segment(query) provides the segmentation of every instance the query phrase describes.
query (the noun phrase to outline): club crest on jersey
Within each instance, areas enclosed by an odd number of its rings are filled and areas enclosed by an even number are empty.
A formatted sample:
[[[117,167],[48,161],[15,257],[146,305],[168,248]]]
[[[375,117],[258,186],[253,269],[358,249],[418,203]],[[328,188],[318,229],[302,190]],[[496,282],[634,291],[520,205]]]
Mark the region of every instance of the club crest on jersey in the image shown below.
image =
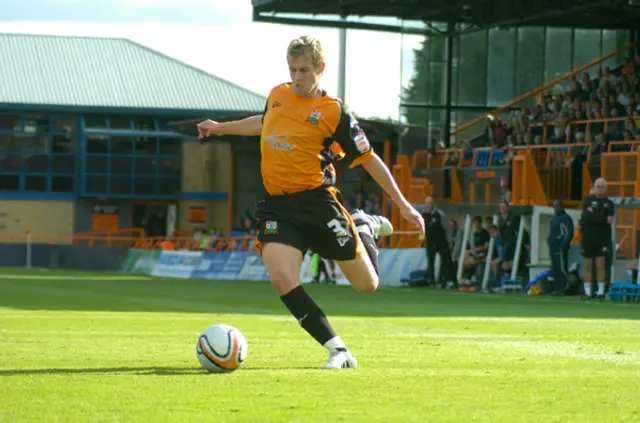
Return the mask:
[[[310,114],[308,118],[308,122],[315,125],[318,125],[322,116],[322,113],[315,110],[313,110]]]
[[[265,224],[265,235],[274,235],[278,233],[277,222],[275,221],[266,221]]]
[[[370,149],[370,144],[364,132],[360,131],[361,132],[358,132],[354,138],[355,143],[357,148],[360,153],[364,153]]]

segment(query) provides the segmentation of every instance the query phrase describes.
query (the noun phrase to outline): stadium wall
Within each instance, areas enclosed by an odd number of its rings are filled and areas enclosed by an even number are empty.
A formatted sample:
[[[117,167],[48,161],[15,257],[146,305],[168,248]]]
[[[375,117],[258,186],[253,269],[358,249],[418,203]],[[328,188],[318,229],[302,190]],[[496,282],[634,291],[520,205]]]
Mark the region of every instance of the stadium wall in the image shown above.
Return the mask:
[[[229,221],[229,200],[228,195],[224,198],[213,198],[206,193],[228,193],[231,186],[233,161],[232,149],[230,143],[220,142],[212,142],[207,144],[189,143],[183,143],[183,196],[187,198],[179,202],[179,228],[184,229],[193,229],[197,227],[220,228],[227,232]],[[191,207],[202,207],[206,209],[206,222],[196,221],[189,218]]]
[[[82,199],[74,201],[74,232],[77,233],[91,231],[94,229],[93,224],[93,215],[96,211],[96,207],[100,208],[108,207],[110,210],[117,209],[119,228],[125,228],[132,227],[133,217],[133,209],[132,211],[133,202],[129,200],[123,200],[111,199],[107,201],[87,200]]]
[[[24,233],[28,230],[34,233],[63,236],[71,236],[74,231],[74,218],[75,210],[73,201],[54,201],[32,200],[3,200],[0,205],[0,233],[9,234],[19,234]]]
[[[179,228],[192,230],[198,228],[214,229],[216,228],[220,229],[227,234],[228,218],[229,213],[228,206],[228,200],[220,201],[188,200],[182,200],[179,204]],[[204,221],[195,221],[189,217],[193,207],[200,208],[204,208],[206,212],[206,217]]]
[[[175,251],[140,250],[131,249],[122,264],[121,271],[125,273],[144,274],[161,277],[172,277],[186,279],[237,280],[269,281],[269,277],[260,257],[255,251],[219,252]],[[423,249],[380,249],[379,254],[379,262],[381,271],[380,280],[382,286],[400,286],[403,280],[408,280],[422,277],[426,264],[426,257]],[[312,280],[312,274],[310,270],[310,256],[306,255],[301,269],[300,278],[302,282],[307,283]],[[336,282],[343,285],[349,284],[336,266]]]
[[[102,271],[118,271],[123,261],[127,255],[128,249],[124,247],[107,247],[79,245],[65,245],[31,244],[31,266],[38,268],[50,268],[55,269],[59,268],[79,270]],[[0,244],[0,266],[17,267],[27,267],[27,244],[21,244]]]

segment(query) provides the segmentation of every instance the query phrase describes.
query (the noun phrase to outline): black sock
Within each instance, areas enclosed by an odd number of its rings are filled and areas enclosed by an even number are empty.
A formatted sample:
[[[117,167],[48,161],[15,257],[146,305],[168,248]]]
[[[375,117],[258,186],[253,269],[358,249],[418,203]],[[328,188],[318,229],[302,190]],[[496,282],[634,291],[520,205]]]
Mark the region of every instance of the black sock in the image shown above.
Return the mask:
[[[303,328],[319,343],[323,345],[333,338],[337,336],[324,313],[309,295],[305,291],[301,285],[281,297],[282,301],[292,314],[300,323]]]
[[[379,277],[378,262],[378,252],[377,245],[373,238],[369,233],[363,231],[358,233],[363,244],[372,263],[376,273]]]

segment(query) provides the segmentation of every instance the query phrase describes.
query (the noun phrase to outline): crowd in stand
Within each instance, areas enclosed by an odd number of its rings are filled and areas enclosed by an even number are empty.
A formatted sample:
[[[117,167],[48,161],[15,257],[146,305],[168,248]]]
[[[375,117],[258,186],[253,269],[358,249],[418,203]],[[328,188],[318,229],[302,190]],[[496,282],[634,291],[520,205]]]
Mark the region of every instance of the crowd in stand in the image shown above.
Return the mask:
[[[523,108],[517,116],[513,116],[505,122],[492,120],[489,130],[490,145],[498,147],[549,144],[591,143],[599,148],[592,149],[596,154],[603,151],[607,142],[640,140],[640,56],[633,62],[628,58],[618,75],[614,75],[608,67],[599,68],[595,76],[591,77],[588,72],[572,77],[569,87],[557,87],[544,93],[541,103],[532,108]],[[547,134],[547,138],[543,140],[544,124],[551,124]],[[604,119],[620,119],[606,124]],[[596,121],[587,125],[586,121]]]
[[[498,117],[488,116],[484,145],[500,149],[508,147],[522,147],[534,145],[587,143],[591,145],[591,153],[596,155],[607,151],[608,143],[612,141],[640,141],[640,55],[634,59],[627,58],[623,66],[614,73],[609,67],[598,68],[594,77],[587,72],[572,77],[568,86],[564,87],[559,85],[544,92],[540,103],[533,107],[524,107],[517,111],[508,112]],[[454,146],[459,150],[446,155],[445,160],[447,165],[470,164],[473,157],[473,146],[468,142],[461,142]],[[505,156],[504,161],[509,159]]]

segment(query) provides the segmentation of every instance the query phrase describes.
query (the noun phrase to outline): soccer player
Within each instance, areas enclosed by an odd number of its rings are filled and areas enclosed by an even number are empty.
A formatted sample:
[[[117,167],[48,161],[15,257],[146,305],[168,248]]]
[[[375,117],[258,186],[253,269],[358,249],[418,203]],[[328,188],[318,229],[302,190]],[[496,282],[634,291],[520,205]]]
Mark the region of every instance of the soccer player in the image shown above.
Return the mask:
[[[593,282],[596,282],[593,277],[593,264],[596,268],[597,288],[596,298],[604,299],[607,273],[606,264],[606,257],[610,252],[612,233],[612,225],[614,213],[614,203],[606,197],[607,183],[605,179],[599,177],[594,184],[594,195],[587,196],[583,201],[583,209],[581,217],[582,234],[581,247],[581,252],[584,259],[584,289],[585,299],[591,299],[593,295]]]
[[[325,67],[321,43],[312,37],[304,36],[292,41],[288,47],[287,58],[291,81],[272,88],[263,114],[234,122],[220,123],[209,120],[197,124],[201,139],[214,134],[260,135],[262,180],[269,197],[257,207],[258,237],[256,249],[260,252],[274,287],[278,292],[283,303],[308,333],[329,351],[329,358],[322,369],[356,368],[358,362],[331,326],[323,311],[305,291],[299,280],[300,267],[305,253],[309,248],[326,258],[337,262],[346,278],[358,292],[375,292],[379,282],[376,237],[390,235],[393,229],[389,221],[381,216],[370,216],[359,210],[348,213],[342,204],[339,191],[335,187],[335,170],[332,163],[338,159],[347,160],[351,168],[361,164],[398,206],[402,215],[424,233],[424,220],[403,196],[383,161],[375,154],[358,122],[339,100],[329,95],[318,86]]]

